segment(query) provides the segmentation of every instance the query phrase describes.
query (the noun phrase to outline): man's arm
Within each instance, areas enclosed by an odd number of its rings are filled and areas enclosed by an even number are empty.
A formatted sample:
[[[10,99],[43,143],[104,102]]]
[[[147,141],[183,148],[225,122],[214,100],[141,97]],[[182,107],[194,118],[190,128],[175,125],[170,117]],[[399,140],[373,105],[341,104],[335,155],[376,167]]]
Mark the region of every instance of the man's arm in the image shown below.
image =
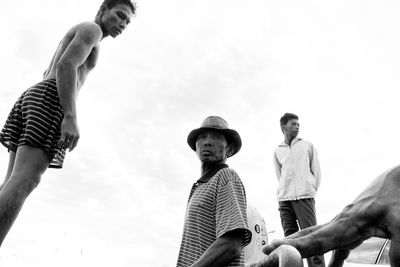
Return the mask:
[[[273,155],[273,161],[275,169],[276,175],[278,179],[279,180],[281,176],[281,170],[282,166],[277,157],[276,152],[276,150]]]
[[[85,25],[78,30],[61,57],[56,66],[56,75],[57,85],[60,101],[64,114],[64,118],[61,125],[61,136],[59,144],[71,150],[73,150],[76,145],[79,138],[79,131],[77,123],[76,104],[76,94],[77,76],[78,68],[83,64],[90,54],[92,50],[99,42],[102,36],[101,29],[96,25],[90,25]]]
[[[340,267],[348,255],[350,250],[358,246],[365,240],[373,236],[392,239],[389,254],[391,266],[400,267],[400,174],[400,165],[389,170],[378,177],[368,186],[361,193],[351,204],[346,206],[336,217],[326,224],[313,226],[295,233],[281,240],[274,240],[269,244],[263,247],[263,252],[269,254],[275,249],[284,244],[292,245],[299,251],[303,258],[322,254],[334,249],[329,267]]]
[[[318,158],[318,154],[316,149],[314,145],[312,144],[311,143],[310,150],[311,148],[310,155],[310,167],[311,171],[315,178],[316,182],[316,189],[318,190],[319,187],[321,182],[321,175],[320,164]]]
[[[190,267],[215,267],[226,266],[241,255],[241,242],[243,234],[241,230],[239,229],[227,233],[219,238],[217,238],[214,242],[195,263]]]

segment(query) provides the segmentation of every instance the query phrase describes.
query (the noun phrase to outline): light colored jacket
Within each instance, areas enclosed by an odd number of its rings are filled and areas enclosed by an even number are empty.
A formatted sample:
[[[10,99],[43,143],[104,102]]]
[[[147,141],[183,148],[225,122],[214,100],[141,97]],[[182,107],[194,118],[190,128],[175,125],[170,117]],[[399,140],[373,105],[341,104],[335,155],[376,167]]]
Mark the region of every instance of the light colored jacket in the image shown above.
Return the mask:
[[[281,144],[275,149],[273,158],[275,169],[279,184],[277,191],[277,195],[278,201],[294,200],[308,198],[314,198],[319,187],[321,179],[320,165],[318,159],[317,151],[311,142],[309,142],[300,138],[295,138],[292,141],[290,146],[285,143]]]

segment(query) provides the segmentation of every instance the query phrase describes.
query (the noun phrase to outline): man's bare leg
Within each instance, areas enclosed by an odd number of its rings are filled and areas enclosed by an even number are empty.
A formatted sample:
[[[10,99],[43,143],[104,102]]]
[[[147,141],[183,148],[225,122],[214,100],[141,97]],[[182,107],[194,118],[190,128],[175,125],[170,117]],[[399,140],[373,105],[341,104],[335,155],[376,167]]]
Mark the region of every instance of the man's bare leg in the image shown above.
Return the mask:
[[[3,182],[0,186],[0,192],[1,190],[7,182],[8,181],[12,171],[14,165],[16,153],[12,151],[10,151],[9,154],[9,162],[7,172],[5,178]]]
[[[20,146],[17,150],[13,166],[7,182],[4,185],[0,192],[0,246],[11,227],[20,211],[25,200],[28,196],[39,183],[42,175],[47,168],[50,162],[48,155],[41,149],[29,146]]]

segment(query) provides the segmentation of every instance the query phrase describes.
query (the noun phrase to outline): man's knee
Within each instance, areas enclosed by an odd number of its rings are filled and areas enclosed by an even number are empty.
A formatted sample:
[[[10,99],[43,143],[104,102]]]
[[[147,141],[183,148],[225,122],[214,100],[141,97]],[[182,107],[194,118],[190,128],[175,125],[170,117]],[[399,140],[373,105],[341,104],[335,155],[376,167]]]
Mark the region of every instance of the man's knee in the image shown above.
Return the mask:
[[[29,174],[31,175],[11,175],[9,180],[6,185],[9,189],[13,190],[15,193],[24,194],[28,194],[32,192],[38,185],[40,183],[41,177],[40,175],[35,175]]]

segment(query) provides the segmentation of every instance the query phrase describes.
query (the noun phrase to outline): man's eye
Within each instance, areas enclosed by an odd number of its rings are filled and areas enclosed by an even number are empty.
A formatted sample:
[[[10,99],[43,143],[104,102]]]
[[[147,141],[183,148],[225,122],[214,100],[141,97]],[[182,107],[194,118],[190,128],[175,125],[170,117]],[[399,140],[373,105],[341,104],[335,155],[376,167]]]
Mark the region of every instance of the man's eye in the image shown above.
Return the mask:
[[[118,14],[118,15],[121,19],[125,19],[125,15],[122,13],[120,12],[116,14]]]

